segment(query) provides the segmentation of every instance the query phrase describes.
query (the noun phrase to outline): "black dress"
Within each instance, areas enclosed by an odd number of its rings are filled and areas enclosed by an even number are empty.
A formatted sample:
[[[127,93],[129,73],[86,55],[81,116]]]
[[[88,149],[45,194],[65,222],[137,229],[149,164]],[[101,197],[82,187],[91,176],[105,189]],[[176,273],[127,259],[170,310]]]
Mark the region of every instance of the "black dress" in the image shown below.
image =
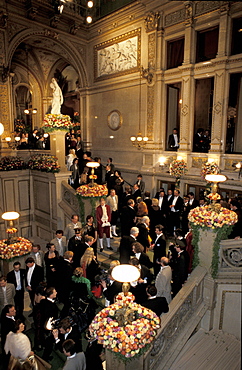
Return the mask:
[[[53,258],[48,258],[49,252],[46,252],[44,258],[46,269],[46,275],[47,285],[50,287],[55,287],[55,289],[58,285],[58,269],[59,259],[59,255],[58,251],[55,251],[55,257]]]

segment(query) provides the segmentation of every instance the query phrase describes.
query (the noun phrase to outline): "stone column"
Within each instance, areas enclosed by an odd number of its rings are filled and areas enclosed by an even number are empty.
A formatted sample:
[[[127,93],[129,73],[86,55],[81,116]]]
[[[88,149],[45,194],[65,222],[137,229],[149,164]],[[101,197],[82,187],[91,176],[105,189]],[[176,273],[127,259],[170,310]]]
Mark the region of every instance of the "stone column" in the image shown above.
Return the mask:
[[[127,363],[126,364],[120,361],[115,355],[115,354],[108,350],[105,351],[106,357],[106,369],[109,370],[114,370],[112,369],[119,370],[135,370],[135,369],[139,370],[143,370],[144,368],[144,359],[142,354],[140,357],[134,359]]]
[[[225,108],[224,103],[228,100],[224,98],[227,96],[226,92],[228,88],[226,85],[226,75],[225,71],[226,67],[225,62],[216,66],[215,75],[214,90],[213,113],[212,125],[211,140],[211,147],[209,152],[214,152],[221,153],[223,148],[222,145],[222,140],[225,135],[224,131],[226,127],[227,118],[225,114]]]
[[[212,260],[213,247],[214,241],[217,235],[217,233],[212,230],[204,230],[201,228],[199,232],[199,245],[198,243],[199,251],[199,258],[200,262],[199,265],[206,268],[210,273],[210,268]]]
[[[51,154],[57,157],[58,159],[58,163],[60,166],[61,172],[66,172],[67,170],[65,163],[65,137],[66,131],[61,130],[57,130],[50,133],[50,148]]]

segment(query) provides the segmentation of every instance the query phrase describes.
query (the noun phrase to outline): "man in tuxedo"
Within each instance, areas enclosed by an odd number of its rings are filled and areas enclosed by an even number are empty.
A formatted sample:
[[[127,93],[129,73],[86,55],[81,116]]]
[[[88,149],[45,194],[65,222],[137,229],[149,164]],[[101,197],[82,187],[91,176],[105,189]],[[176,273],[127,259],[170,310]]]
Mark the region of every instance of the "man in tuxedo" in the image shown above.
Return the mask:
[[[187,279],[188,275],[189,257],[189,256],[184,246],[179,245],[175,245],[175,249],[177,253],[177,257],[175,261],[172,276],[173,283],[172,287],[173,297],[174,299],[175,296],[179,291],[180,290]]]
[[[179,139],[178,130],[179,129],[175,128],[173,129],[173,133],[169,135],[168,142],[168,149],[170,150],[177,151],[177,150],[179,147]]]
[[[156,225],[155,228],[156,237],[153,241],[153,244],[150,246],[152,247],[154,252],[153,259],[154,274],[156,277],[160,270],[160,258],[164,256],[166,256],[166,240],[164,239],[163,230],[163,226],[159,224],[160,225]]]
[[[189,192],[188,195],[189,199],[188,206],[189,213],[188,211],[189,214],[190,210],[195,208],[199,206],[199,201],[195,199],[194,193],[193,192]]]
[[[63,308],[61,312],[61,317],[63,317],[67,316],[69,308],[69,296],[71,289],[72,282],[73,268],[72,261],[74,253],[71,251],[66,251],[64,254],[63,258],[64,259],[60,258],[58,270],[58,283],[57,287],[58,293],[58,299],[64,304]]]
[[[44,333],[42,334],[45,338],[45,347],[43,355],[43,359],[48,362],[50,359],[50,355],[52,351],[53,347],[53,337],[49,335],[49,331],[47,330],[46,325],[49,319],[52,318],[53,320],[57,320],[58,319],[59,311],[57,306],[55,302],[57,296],[57,292],[55,288],[54,287],[50,287],[46,289],[46,299],[42,299],[40,302],[40,321],[41,329]]]
[[[121,202],[121,206],[122,208],[127,206],[127,202],[131,199],[132,199],[132,190],[130,186],[125,186],[125,190],[123,194],[122,195]]]
[[[150,197],[150,193],[149,191],[145,191],[144,196],[144,202],[146,203],[148,210],[148,212],[152,204],[152,201]]]
[[[170,213],[168,225],[168,231],[172,236],[175,229],[180,228],[180,216],[183,209],[183,200],[180,196],[180,191],[176,189],[174,191],[174,195],[172,201],[172,202],[170,205]]]
[[[63,352],[62,348],[62,344],[63,344],[65,340],[70,339],[74,340],[76,347],[77,352],[81,352],[82,350],[82,346],[81,342],[80,333],[77,328],[77,326],[72,326],[69,317],[62,319],[59,324],[58,329],[54,329],[52,332],[55,342],[55,349],[57,349],[61,352]]]
[[[148,299],[147,295],[146,290],[147,285],[151,284],[153,277],[148,267],[140,263],[139,259],[135,257],[134,257],[130,259],[129,263],[134,266],[138,269],[140,273],[140,277],[137,281],[131,282],[131,286],[130,290],[132,294],[134,294],[135,298],[135,302],[139,304],[140,304]]]
[[[159,272],[157,276],[156,275],[155,285],[157,289],[157,296],[160,297],[165,297],[168,304],[171,302],[171,289],[172,271],[170,266],[169,265],[169,259],[166,257],[161,257],[160,262],[161,267]]]
[[[7,304],[3,309],[1,315],[1,339],[2,357],[2,361],[3,369],[7,369],[10,357],[10,354],[6,354],[4,348],[6,340],[6,337],[9,332],[14,330],[15,326],[15,319],[16,313],[15,306],[11,304]]]
[[[144,249],[143,245],[142,245],[138,242],[134,242],[132,245],[132,250],[134,254],[134,255],[139,261],[140,265],[143,265],[146,266],[149,270],[152,266],[153,268],[153,264],[150,260],[147,254],[145,252],[144,254]]]
[[[133,192],[132,197],[135,202],[137,201],[135,200],[139,197],[141,197],[141,193],[139,185],[136,183],[133,185]]]
[[[55,247],[55,248],[58,252],[60,256],[63,256],[65,252],[67,249],[67,244],[66,237],[62,235],[64,234],[63,230],[57,230],[56,233],[56,237],[53,239],[52,239],[50,243],[56,246]]]
[[[145,183],[142,179],[142,175],[140,173],[137,177],[137,179],[136,183],[139,187],[141,194],[142,197],[144,195],[145,187]]]
[[[77,214],[73,214],[71,217],[71,222],[67,224],[67,225],[64,231],[64,235],[65,237],[68,242],[71,237],[75,236],[75,229],[78,228],[82,229],[82,225],[81,222],[79,220],[79,216]]]
[[[26,281],[25,280],[26,288],[29,293],[31,302],[33,306],[34,302],[35,290],[44,279],[44,268],[36,264],[34,258],[32,257],[28,257],[25,262],[26,266],[26,273],[25,277]]]
[[[38,244],[32,246],[32,251],[30,253],[29,257],[35,258],[34,259],[35,263],[40,266],[44,268],[45,264],[44,259],[44,252],[40,249],[40,245],[36,245]]]
[[[101,284],[103,288],[103,295],[105,296],[106,300],[105,305],[106,307],[115,302],[115,297],[118,293],[122,292],[122,283],[119,282],[114,280],[111,274],[112,270],[112,268],[111,267],[108,271],[108,273],[109,285],[105,280],[101,280]]]
[[[120,258],[120,262],[121,264],[125,264],[129,263],[129,261],[132,254],[133,256],[132,246],[136,239],[139,233],[139,229],[136,227],[132,227],[130,231],[130,235],[128,236],[124,235],[121,239],[119,248]]]
[[[87,247],[87,246],[84,245],[81,234],[81,230],[80,228],[76,228],[75,230],[75,234],[74,236],[70,238],[68,245],[68,250],[73,252],[74,253],[73,258],[73,269],[80,266],[80,260],[84,253]]]
[[[1,276],[0,279],[0,313],[4,307],[5,306],[9,304],[14,305],[15,289],[14,285],[12,283],[8,283],[7,280],[6,276]]]
[[[14,285],[16,293],[15,294],[14,298],[16,311],[17,311],[17,316],[22,319],[23,319],[24,299],[24,291],[25,273],[25,269],[22,269],[19,261],[17,261],[13,263],[13,270],[11,271],[7,274],[7,279],[8,283],[10,283]]]
[[[160,191],[160,192],[157,198],[159,202],[158,204],[162,213],[162,215],[163,217],[167,217],[168,209],[169,208],[168,205],[168,199],[164,191]]]
[[[157,297],[157,290],[155,286],[153,285],[149,285],[146,289],[148,300],[147,300],[140,304],[156,313],[157,316],[159,316],[163,313],[167,313],[169,310],[168,304],[165,297]]]
[[[122,212],[120,217],[121,225],[121,230],[122,236],[127,235],[127,236],[130,235],[130,229],[135,226],[135,222],[134,222],[136,214],[135,209],[134,210],[135,203],[133,199],[129,199],[127,203],[127,206],[122,208]]]

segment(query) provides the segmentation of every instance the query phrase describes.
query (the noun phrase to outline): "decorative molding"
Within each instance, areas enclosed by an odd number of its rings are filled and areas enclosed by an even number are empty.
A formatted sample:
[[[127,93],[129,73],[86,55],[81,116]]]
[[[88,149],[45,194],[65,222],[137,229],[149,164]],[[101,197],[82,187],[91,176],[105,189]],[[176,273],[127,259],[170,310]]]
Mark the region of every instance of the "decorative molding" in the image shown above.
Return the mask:
[[[94,46],[94,80],[97,81],[105,79],[111,78],[136,72],[140,70],[141,46],[141,28],[137,29],[129,32]]]
[[[166,15],[164,23],[165,27],[171,26],[185,21],[186,12],[185,8],[184,8],[177,11]]]
[[[8,91],[8,87],[9,86],[0,84],[0,105],[1,117],[1,121],[4,126],[5,132],[9,132],[10,134],[10,121],[9,119],[10,115],[9,108]]]
[[[184,104],[181,110],[182,115],[185,116],[187,115],[189,111],[188,106],[187,104]]]
[[[217,102],[216,105],[215,103],[213,109],[216,114],[220,114],[222,109],[222,103],[221,102]]]
[[[196,157],[192,157],[192,167],[201,169],[202,165],[207,162],[207,158]]]
[[[158,29],[160,16],[159,12],[154,13],[153,11],[152,11],[148,13],[148,15],[144,18],[145,24],[146,32],[154,31]]]
[[[220,8],[221,2],[222,1],[197,1],[195,5],[195,14],[196,16],[205,14],[206,13],[207,13]]]
[[[154,121],[154,111],[155,93],[155,87],[153,86],[148,86],[147,95],[147,135],[149,139],[152,139],[153,135]]]
[[[7,27],[8,15],[7,16],[6,12],[2,11],[0,13],[0,28],[4,29],[5,28]]]
[[[225,307],[225,303],[226,297],[225,298],[226,293],[239,293],[241,296],[241,291],[224,290],[222,293],[221,306],[220,316],[219,325],[219,330],[222,330],[223,326],[223,320]]]

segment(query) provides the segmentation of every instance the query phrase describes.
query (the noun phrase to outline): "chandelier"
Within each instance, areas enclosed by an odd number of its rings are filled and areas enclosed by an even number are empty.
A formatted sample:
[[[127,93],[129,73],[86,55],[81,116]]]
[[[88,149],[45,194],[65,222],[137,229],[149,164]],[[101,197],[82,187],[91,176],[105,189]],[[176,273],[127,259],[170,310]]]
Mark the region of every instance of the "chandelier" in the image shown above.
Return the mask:
[[[141,81],[142,73],[142,69],[141,67],[140,74],[139,92],[139,130],[137,135],[135,136],[131,136],[130,139],[132,143],[132,145],[136,147],[139,150],[143,149],[148,141],[148,137],[147,136],[143,136],[141,132]]]

